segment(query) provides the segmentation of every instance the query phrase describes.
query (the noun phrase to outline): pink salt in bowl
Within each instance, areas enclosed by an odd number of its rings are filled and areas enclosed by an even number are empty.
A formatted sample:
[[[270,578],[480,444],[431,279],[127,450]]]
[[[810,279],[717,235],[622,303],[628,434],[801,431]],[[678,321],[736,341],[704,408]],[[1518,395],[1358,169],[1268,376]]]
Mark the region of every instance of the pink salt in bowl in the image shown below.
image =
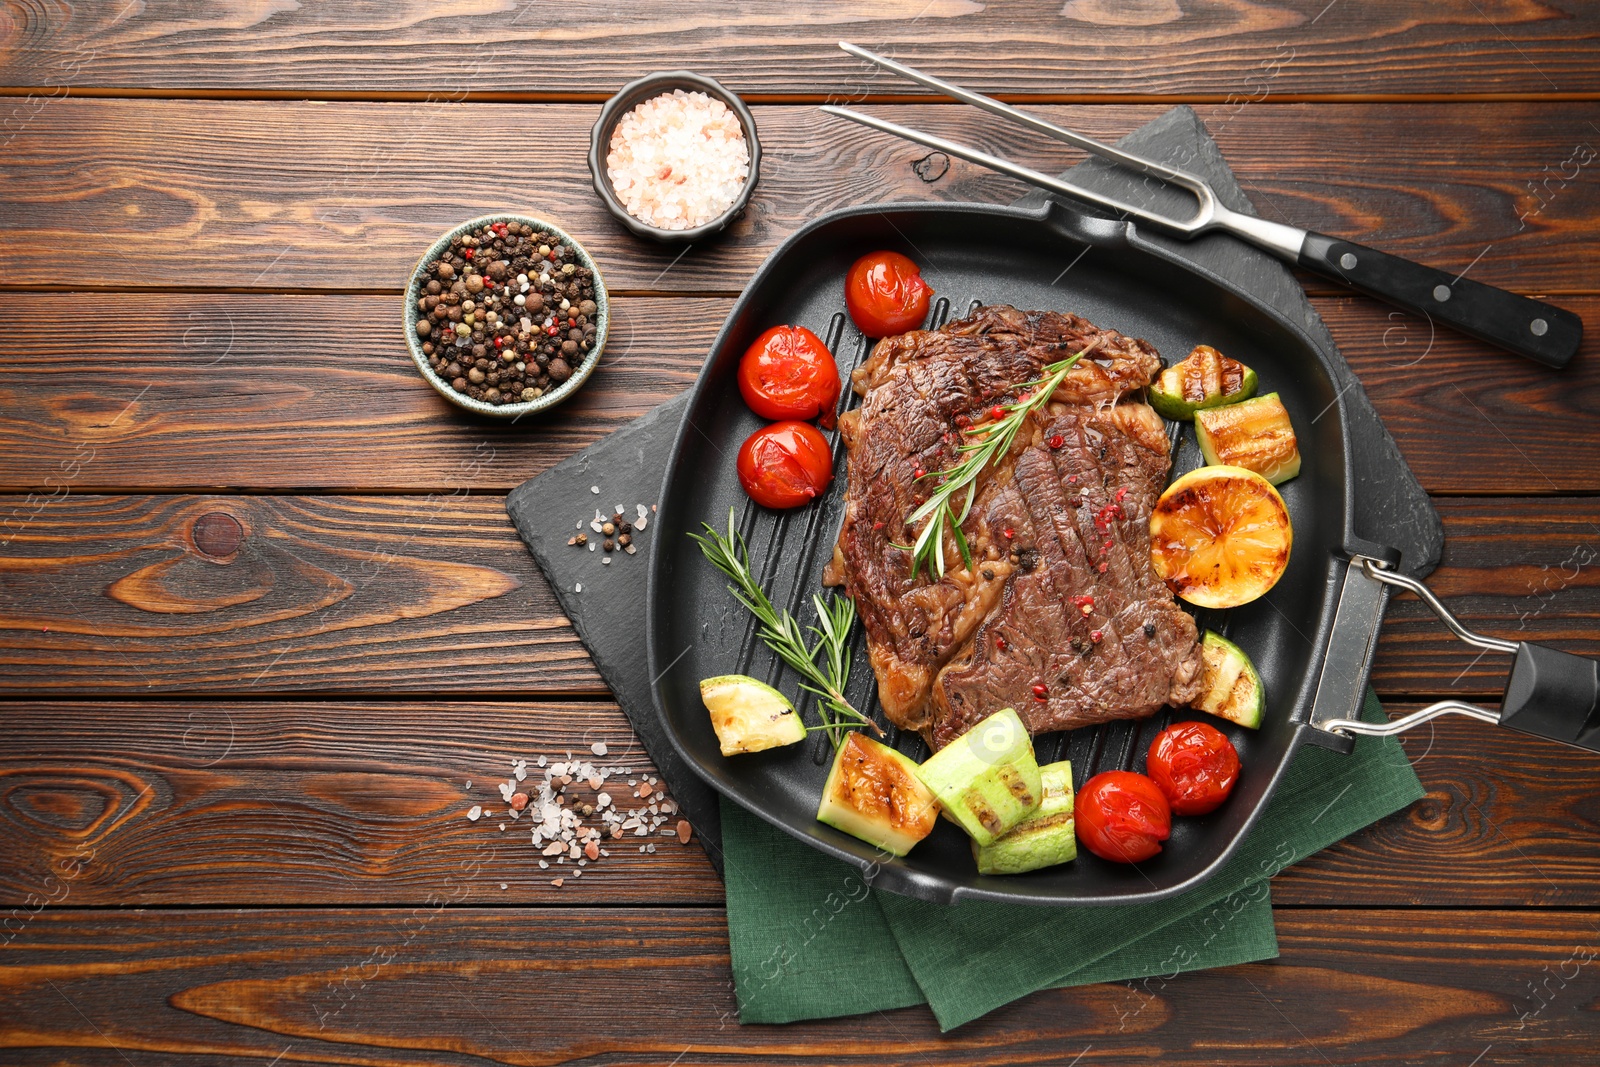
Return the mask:
[[[594,188],[610,212],[626,227],[639,236],[665,243],[693,243],[719,234],[744,213],[758,179],[760,150],[754,118],[740,98],[713,79],[685,71],[671,71],[651,74],[627,84],[604,105],[592,130],[589,162]],[[677,90],[705,95],[725,105],[738,120],[748,152],[748,172],[730,204],[718,214],[683,228],[662,227],[632,214],[612,180],[608,161],[617,127],[640,104]]]

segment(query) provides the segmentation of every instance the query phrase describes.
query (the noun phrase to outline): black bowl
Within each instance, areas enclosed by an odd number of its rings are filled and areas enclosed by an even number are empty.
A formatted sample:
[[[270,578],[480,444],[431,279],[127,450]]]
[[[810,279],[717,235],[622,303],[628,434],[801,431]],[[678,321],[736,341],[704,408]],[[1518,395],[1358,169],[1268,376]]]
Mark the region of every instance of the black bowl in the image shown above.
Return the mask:
[[[723,231],[745,211],[759,176],[760,148],[753,116],[739,97],[714,80],[688,71],[680,70],[654,73],[628,83],[604,105],[592,130],[589,161],[594,187],[610,212],[637,235],[666,243],[687,243],[701,240]],[[631,215],[618,198],[607,173],[605,158],[615,127],[622,117],[643,101],[677,89],[702,92],[725,103],[739,119],[749,151],[749,172],[739,195],[724,214],[701,226],[682,230],[672,230],[652,226]]]

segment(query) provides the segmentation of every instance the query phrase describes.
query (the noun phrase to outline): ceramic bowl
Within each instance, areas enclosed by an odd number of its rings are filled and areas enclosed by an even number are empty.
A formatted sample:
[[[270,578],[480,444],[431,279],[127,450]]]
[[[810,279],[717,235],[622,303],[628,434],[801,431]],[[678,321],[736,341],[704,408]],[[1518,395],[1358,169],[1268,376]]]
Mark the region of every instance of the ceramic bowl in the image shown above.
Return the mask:
[[[604,105],[592,130],[589,163],[595,189],[610,212],[625,226],[637,235],[665,243],[688,243],[702,240],[721,232],[744,213],[759,178],[760,147],[753,115],[738,96],[713,79],[686,70],[652,73],[626,85]],[[739,118],[749,150],[749,172],[738,197],[724,214],[703,225],[691,229],[673,230],[652,226],[630,215],[617,196],[608,176],[605,161],[614,129],[623,116],[643,101],[677,89],[702,92],[725,103]]]
[[[545,219],[513,213],[499,213],[468,220],[447,231],[430,246],[413,269],[407,290],[404,314],[404,331],[410,355],[425,380],[448,401],[469,411],[497,418],[514,418],[551,408],[565,401],[580,389],[600,362],[609,329],[609,309],[607,293],[599,268],[582,244],[561,227]],[[515,222],[530,225],[534,230],[554,234],[576,252],[575,263],[592,271],[596,313],[593,320],[596,327],[595,343],[566,381],[532,400],[498,405],[475,399],[457,391],[433,370],[421,348],[421,341],[415,333],[419,312],[417,304],[427,280],[425,266],[434,261],[448,249],[453,238],[495,222]]]

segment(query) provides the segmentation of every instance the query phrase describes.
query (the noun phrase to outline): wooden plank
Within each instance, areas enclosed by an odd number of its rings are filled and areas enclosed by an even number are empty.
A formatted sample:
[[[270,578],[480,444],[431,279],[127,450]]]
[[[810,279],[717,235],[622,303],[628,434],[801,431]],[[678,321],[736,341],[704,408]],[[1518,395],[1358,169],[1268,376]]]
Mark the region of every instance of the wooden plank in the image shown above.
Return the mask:
[[[1600,394],[1600,338],[1592,326],[1572,364],[1560,372],[1516,357],[1363,297],[1313,300],[1411,468],[1430,493],[1484,496],[1557,493],[1594,493],[1600,490],[1600,462],[1593,416]],[[1600,297],[1570,295],[1558,302],[1600,327]]]
[[[0,565],[6,588],[0,662],[7,684],[34,692],[113,691],[142,694],[174,691],[455,693],[603,693],[599,678],[531,557],[517,539],[499,498],[467,497],[447,489],[426,497],[60,497],[10,498],[0,510],[18,524]],[[204,520],[212,531],[209,554],[197,542],[196,524]],[[642,583],[645,556],[624,557],[616,569],[631,566]]]
[[[616,299],[613,340],[598,373],[578,396],[554,412],[510,425],[465,415],[443,401],[415,373],[396,329],[370,336],[370,323],[394,316],[397,298],[388,296],[14,293],[0,299],[0,332],[15,348],[0,368],[0,489],[196,490],[219,486],[352,492],[466,487],[503,492],[574,453],[690,385],[731,306],[730,298],[623,296]],[[1431,337],[1428,325],[1365,298],[1318,298],[1315,302],[1426,489],[1440,494],[1600,493],[1600,461],[1589,422],[1600,388],[1600,335],[1592,330],[1575,364],[1556,372],[1445,331]],[[1578,314],[1600,321],[1600,296],[1566,298]],[[286,363],[283,330],[294,324],[293,356]]]
[[[495,91],[517,95],[609,92],[646,71],[674,64],[707,73],[746,93],[896,92],[903,88],[887,77],[870,78],[833,43],[847,37],[989,91],[1079,95],[1230,94],[1243,102],[1292,93],[1544,93],[1600,90],[1591,50],[1600,25],[1587,5],[1407,1],[1377,5],[1110,4],[1085,0],[1012,0],[1004,5],[952,0],[840,3],[835,0],[756,0],[694,13],[666,0],[644,0],[615,13],[519,4],[439,4],[412,0],[383,7],[381,18],[361,7],[275,3],[227,12],[155,4],[126,13],[94,7],[36,5],[16,10],[0,79],[10,85],[281,92],[299,95]]]
[[[1540,642],[1584,656],[1600,656],[1600,632],[1594,621],[1600,614],[1600,525],[1595,498],[1455,499],[1435,500],[1445,522],[1446,542],[1442,564],[1427,584],[1473,630],[1507,640]],[[1451,636],[1420,601],[1408,594],[1390,603],[1372,676],[1379,693],[1467,697],[1486,694],[1496,706],[1511,664],[1508,656],[1478,652]]]
[[[9,1062],[105,1064],[195,1056],[208,1063],[513,1064],[605,1063],[707,1065],[749,1056],[764,1064],[1007,1063],[1117,1063],[1318,1065],[1328,1063],[1569,1063],[1585,1061],[1600,1040],[1600,1017],[1589,1008],[1600,989],[1593,911],[1280,910],[1281,959],[1268,963],[1035,994],[943,1036],[925,1008],[779,1027],[736,1025],[722,913],[706,909],[419,909],[413,910],[201,912],[140,913],[44,911],[3,950],[8,1009],[0,1034]]]
[[[498,786],[513,781],[512,760],[527,760],[525,790],[544,779],[539,757],[554,765],[575,758],[626,771],[601,783],[619,811],[645,809],[627,783],[658,776],[620,710],[612,703],[491,703],[337,704],[296,701],[12,705],[0,720],[0,789],[9,800],[0,810],[0,902],[26,908],[30,895],[73,906],[298,904],[407,905],[437,899],[456,904],[721,904],[722,888],[697,840],[686,846],[659,833],[603,840],[607,854],[580,868],[570,859],[543,856],[530,840],[532,815],[512,819]],[[594,803],[596,790],[573,785],[570,804]],[[466,817],[474,805],[488,813],[475,822]],[[604,759],[591,753],[596,742],[608,746]]]
[[[399,289],[425,246],[445,228],[483,212],[521,208],[554,217],[586,243],[618,290],[735,291],[781,239],[830,208],[911,199],[1010,202],[1024,190],[1015,182],[959,161],[929,184],[913,168],[923,150],[796,105],[757,107],[766,165],[747,215],[716,243],[685,250],[640,242],[606,214],[593,191],[585,161],[596,105],[284,103],[63,99],[39,109],[6,145],[0,213],[0,275],[9,285]],[[1594,245],[1600,186],[1582,179],[1595,154],[1587,104],[1209,106],[1200,109],[1261,212],[1530,292],[1595,288],[1583,254]],[[1075,161],[1065,150],[965,108],[900,104],[884,111],[901,122],[950,132],[1047,170]],[[1052,107],[1042,113],[1096,135],[1113,138],[1160,114],[1161,107]],[[458,166],[462,137],[505,131],[466,174]]]
[[[1583,784],[1594,775],[1595,757],[1586,751],[1464,719],[1444,718],[1401,737],[1401,744],[1428,794],[1421,801],[1282,872],[1273,879],[1273,901],[1279,905],[1350,907],[1378,905],[1594,907],[1600,904],[1600,826],[1591,809],[1591,793]],[[1396,716],[1415,710],[1417,705],[1395,702],[1386,709]]]
[[[691,385],[732,303],[727,298],[620,297],[614,301],[613,333],[595,376],[572,400],[545,414],[509,421],[476,417],[447,403],[423,380],[408,356],[398,325],[398,296],[268,296],[120,293],[85,298],[78,294],[10,294],[0,299],[0,330],[18,344],[17,357],[0,364],[0,482],[16,488],[52,490],[63,483],[104,488],[213,488],[396,491],[506,491],[631,421]],[[85,374],[85,351],[94,351],[94,372]]]
[[[503,500],[443,489],[429,496],[363,497],[246,496],[97,496],[73,493],[68,488],[0,499],[0,528],[10,540],[0,558],[0,694],[310,693],[556,695],[605,693],[593,666],[503,512]],[[1444,564],[1431,581],[1470,626],[1505,638],[1545,641],[1579,654],[1600,655],[1596,595],[1600,537],[1591,496],[1440,500],[1448,540]],[[1475,655],[1407,596],[1390,607],[1373,678],[1379,692],[1390,698],[1450,695],[1498,699],[1507,665],[1501,657]],[[642,581],[646,558],[622,556],[603,569],[595,552],[596,579]],[[213,538],[238,539],[232,556],[196,543],[201,519]]]
[[[0,717],[0,908],[28,908],[41,899],[73,906],[410,905],[438,898],[457,904],[721,904],[722,888],[699,847],[653,836],[657,853],[640,855],[636,838],[626,837],[575,879],[569,863],[541,871],[526,819],[507,821],[498,791],[513,758],[527,759],[534,780],[538,755],[561,762],[603,740],[609,755],[593,762],[655,775],[619,709],[609,703],[13,702]],[[1277,876],[1273,896],[1279,905],[1600,906],[1600,838],[1582,788],[1594,757],[1573,749],[1467,722],[1445,721],[1403,739],[1428,798]],[[496,812],[474,824],[463,816],[474,803]]]

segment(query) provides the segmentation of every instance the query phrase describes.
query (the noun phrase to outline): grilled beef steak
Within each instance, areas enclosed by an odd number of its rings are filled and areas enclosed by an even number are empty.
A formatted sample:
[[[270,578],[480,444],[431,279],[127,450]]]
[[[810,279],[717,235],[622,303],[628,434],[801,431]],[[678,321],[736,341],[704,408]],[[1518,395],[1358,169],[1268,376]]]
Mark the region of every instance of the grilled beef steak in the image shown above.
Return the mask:
[[[897,725],[922,732],[937,749],[995,710],[1013,706],[1035,734],[1150,713],[1165,704],[1189,701],[1198,685],[1199,655],[1194,624],[1149,566],[1148,517],[1171,465],[1165,425],[1146,404],[1121,398],[1146,386],[1161,366],[1153,347],[1067,314],[995,306],[936,330],[883,339],[853,378],[864,405],[840,420],[849,455],[845,516],[829,578],[844,583],[862,620],[885,714]],[[929,492],[917,474],[955,466],[963,429],[987,418],[991,407],[1016,400],[1015,387],[1038,378],[1042,367],[1098,341],[1095,351],[1071,370],[1049,405],[1031,415],[1009,455],[996,459],[979,477],[975,503],[963,528],[974,554],[970,571],[947,536],[944,578],[912,577],[907,518]]]

